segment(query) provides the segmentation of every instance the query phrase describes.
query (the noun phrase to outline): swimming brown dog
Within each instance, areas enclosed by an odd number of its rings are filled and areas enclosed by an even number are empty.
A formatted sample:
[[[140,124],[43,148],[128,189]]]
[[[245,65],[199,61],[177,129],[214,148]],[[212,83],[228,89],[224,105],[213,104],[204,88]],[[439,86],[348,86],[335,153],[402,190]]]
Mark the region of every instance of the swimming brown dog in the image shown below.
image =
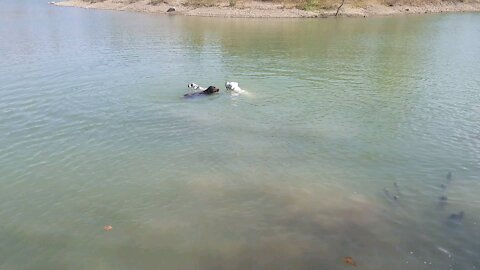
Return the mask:
[[[213,86],[209,86],[206,90],[201,91],[192,93],[188,93],[183,96],[186,97],[193,97],[203,95],[210,95],[219,92],[219,89],[217,87]]]

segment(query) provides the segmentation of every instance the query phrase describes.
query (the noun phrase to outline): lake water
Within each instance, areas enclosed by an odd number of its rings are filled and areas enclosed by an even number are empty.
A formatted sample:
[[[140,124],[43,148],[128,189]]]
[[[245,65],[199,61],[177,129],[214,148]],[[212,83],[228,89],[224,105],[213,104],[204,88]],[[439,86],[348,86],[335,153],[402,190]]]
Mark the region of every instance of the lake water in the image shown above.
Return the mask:
[[[480,269],[480,14],[460,14],[343,19],[239,19],[186,17],[54,7],[43,1],[1,0],[0,11],[0,270],[112,269],[350,269],[343,259],[351,255],[360,269]],[[222,93],[205,98],[183,99],[188,82],[221,87]],[[238,81],[248,94],[233,97],[223,89],[225,80]],[[448,219],[463,210],[463,219]],[[112,231],[104,231],[104,225],[112,225]]]

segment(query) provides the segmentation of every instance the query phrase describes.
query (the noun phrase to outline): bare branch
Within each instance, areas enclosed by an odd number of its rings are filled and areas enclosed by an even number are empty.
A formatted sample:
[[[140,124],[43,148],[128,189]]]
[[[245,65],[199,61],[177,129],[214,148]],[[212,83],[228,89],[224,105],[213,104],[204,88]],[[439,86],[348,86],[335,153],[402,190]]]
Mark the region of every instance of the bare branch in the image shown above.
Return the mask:
[[[345,0],[342,0],[342,2],[340,6],[338,8],[335,14],[335,16],[337,16],[339,12],[339,11],[344,4]]]

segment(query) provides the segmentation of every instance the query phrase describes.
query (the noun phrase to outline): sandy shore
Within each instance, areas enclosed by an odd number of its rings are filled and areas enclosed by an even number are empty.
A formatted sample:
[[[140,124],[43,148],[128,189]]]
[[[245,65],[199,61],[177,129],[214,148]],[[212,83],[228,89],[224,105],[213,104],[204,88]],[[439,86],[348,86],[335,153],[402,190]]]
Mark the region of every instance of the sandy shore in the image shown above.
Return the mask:
[[[172,14],[192,16],[225,17],[271,18],[300,18],[329,17],[335,15],[336,9],[325,10],[325,9],[312,11],[302,10],[279,3],[252,1],[238,3],[235,7],[230,7],[228,2],[220,2],[217,5],[209,7],[198,7],[190,6],[180,0],[168,1],[168,4],[164,2],[157,5],[150,4],[151,0],[143,0],[131,3],[127,0],[106,0],[102,2],[95,3],[91,3],[80,0],[69,0],[61,2],[49,2],[58,6],[114,10]],[[353,6],[347,3],[340,9],[339,16],[360,16],[364,17],[373,16],[408,14],[439,13],[444,12],[476,12],[480,11],[480,2],[471,3],[451,2],[438,2],[440,3],[417,6],[400,5],[388,6],[377,4],[371,4],[365,7],[359,7]],[[175,8],[175,12],[166,12],[170,8]]]

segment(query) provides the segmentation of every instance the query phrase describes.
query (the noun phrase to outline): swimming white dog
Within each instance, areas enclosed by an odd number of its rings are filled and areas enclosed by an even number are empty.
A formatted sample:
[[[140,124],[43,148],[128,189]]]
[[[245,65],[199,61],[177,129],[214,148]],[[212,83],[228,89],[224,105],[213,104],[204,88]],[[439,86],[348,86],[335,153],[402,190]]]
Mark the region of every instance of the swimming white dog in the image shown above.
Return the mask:
[[[245,93],[245,91],[240,88],[238,82],[230,82],[226,81],[225,84],[226,89],[232,91],[233,96],[234,95],[238,95],[242,93]]]
[[[225,82],[225,86],[227,89],[228,90],[239,92],[243,91],[242,90],[239,86],[238,82],[227,82],[229,81]]]
[[[196,89],[203,91],[207,89],[207,88],[202,87],[195,83],[191,83],[186,86],[189,88],[193,88],[191,89],[198,90]]]

